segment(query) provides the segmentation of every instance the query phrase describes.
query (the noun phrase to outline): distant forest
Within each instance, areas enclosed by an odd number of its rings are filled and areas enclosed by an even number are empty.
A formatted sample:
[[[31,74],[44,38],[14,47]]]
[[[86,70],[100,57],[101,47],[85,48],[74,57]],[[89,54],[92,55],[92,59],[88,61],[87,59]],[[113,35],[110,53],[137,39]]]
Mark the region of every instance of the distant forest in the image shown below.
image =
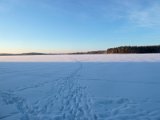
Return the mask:
[[[160,53],[160,45],[155,45],[157,46],[124,46],[112,48],[109,48],[107,51],[108,54],[117,53]]]
[[[32,55],[71,55],[76,54],[74,55],[81,54],[121,54],[138,53],[136,54],[141,53],[141,54],[148,53],[160,53],[160,45],[156,45],[154,46],[124,46],[112,48],[110,48],[106,50],[93,51],[83,52],[67,53],[38,53],[34,52],[28,53],[12,54],[8,53],[0,53],[0,56],[17,56]]]

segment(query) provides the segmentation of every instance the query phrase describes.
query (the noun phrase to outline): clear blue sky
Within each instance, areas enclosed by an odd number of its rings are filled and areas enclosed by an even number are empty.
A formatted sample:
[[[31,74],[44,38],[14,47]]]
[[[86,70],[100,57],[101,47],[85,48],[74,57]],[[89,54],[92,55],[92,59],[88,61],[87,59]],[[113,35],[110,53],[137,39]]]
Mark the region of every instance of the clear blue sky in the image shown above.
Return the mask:
[[[149,45],[160,44],[160,0],[0,0],[0,53],[5,53],[9,52],[13,53],[20,52],[63,52],[78,51],[99,50],[108,49],[106,48],[124,45]]]

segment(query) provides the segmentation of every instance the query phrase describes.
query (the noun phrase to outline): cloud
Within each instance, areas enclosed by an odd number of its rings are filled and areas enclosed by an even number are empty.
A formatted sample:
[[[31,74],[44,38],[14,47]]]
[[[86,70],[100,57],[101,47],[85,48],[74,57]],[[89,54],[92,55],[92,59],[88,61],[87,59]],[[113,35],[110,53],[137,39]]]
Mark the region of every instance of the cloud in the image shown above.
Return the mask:
[[[117,0],[118,1],[114,0],[116,1],[111,1],[104,6],[103,4],[103,8],[104,8],[102,12],[104,16],[106,16],[112,20],[119,21],[123,21],[131,24],[140,27],[151,27],[160,26],[160,1],[158,0],[151,1],[151,0]]]
[[[144,9],[140,9],[131,11],[128,15],[129,20],[133,23],[137,24],[139,26],[143,27],[147,27],[160,26],[160,6],[159,4],[155,4],[155,5],[150,6]]]
[[[81,19],[85,21],[92,20],[90,21],[98,20],[102,20],[107,22],[111,22],[124,21],[127,25],[128,23],[141,27],[145,27],[160,26],[160,4],[159,0],[153,0],[155,1],[149,0],[81,0],[77,1],[73,0],[1,0],[0,3],[0,13],[9,11],[11,12],[16,8],[20,6],[24,6],[32,4],[39,9],[44,9],[54,15],[67,16],[73,18]]]

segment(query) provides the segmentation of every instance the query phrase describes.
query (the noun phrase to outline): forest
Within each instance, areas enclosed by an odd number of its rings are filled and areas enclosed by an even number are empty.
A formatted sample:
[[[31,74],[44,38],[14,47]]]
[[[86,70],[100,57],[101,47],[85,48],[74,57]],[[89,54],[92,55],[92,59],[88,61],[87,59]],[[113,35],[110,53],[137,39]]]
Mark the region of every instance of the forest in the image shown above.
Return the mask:
[[[156,45],[154,46],[124,46],[112,48],[107,49],[107,53],[109,54],[116,53],[160,53],[160,45]]]

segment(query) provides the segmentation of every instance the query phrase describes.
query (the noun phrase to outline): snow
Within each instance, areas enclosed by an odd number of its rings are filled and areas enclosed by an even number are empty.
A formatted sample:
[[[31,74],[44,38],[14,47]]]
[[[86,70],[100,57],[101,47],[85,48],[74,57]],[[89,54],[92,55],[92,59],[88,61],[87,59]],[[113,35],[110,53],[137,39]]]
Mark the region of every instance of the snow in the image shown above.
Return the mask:
[[[160,120],[160,76],[159,72],[160,64],[160,54],[148,54],[142,55],[134,54],[132,55],[82,55],[38,56],[0,56],[0,120]]]
[[[101,54],[97,55],[93,54],[89,54],[85,55],[36,55],[12,56],[0,56],[0,62],[73,62],[77,61],[86,62],[142,62],[140,61],[147,62],[160,62],[160,54]]]

